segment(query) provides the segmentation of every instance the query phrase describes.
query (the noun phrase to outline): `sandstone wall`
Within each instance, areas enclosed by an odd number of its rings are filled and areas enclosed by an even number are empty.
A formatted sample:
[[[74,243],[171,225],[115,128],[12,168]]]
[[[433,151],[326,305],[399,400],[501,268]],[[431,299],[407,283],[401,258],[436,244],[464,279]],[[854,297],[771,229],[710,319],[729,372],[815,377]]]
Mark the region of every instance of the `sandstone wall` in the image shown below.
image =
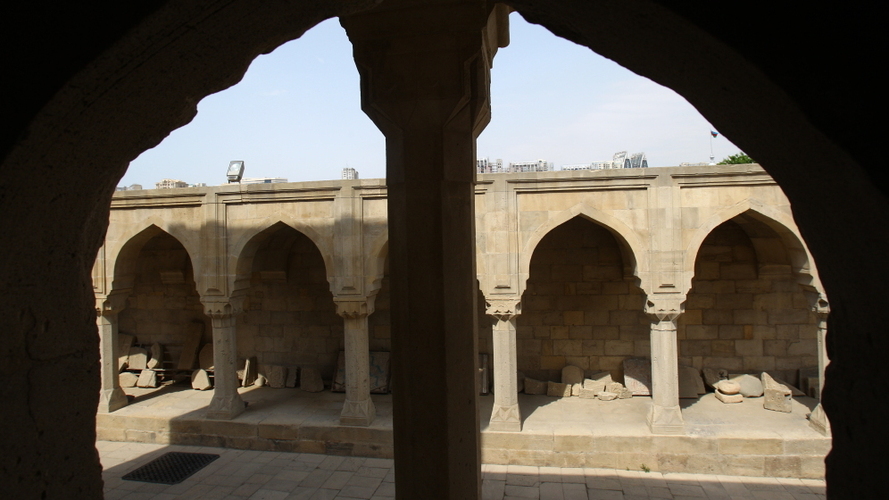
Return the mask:
[[[532,258],[529,278],[522,302],[522,314],[518,317],[517,336],[518,369],[530,377],[559,381],[563,367],[567,364],[577,365],[589,373],[600,371],[620,372],[623,359],[634,356],[648,356],[650,351],[648,318],[643,312],[644,295],[631,279],[623,278],[623,258],[615,238],[603,227],[582,218],[574,218],[551,231],[538,245]]]
[[[750,238],[736,222],[729,221],[715,228],[704,242],[697,257],[692,289],[688,295],[685,313],[679,317],[677,333],[679,341],[680,363],[698,367],[724,368],[734,372],[756,372],[767,371],[777,374],[789,382],[796,383],[797,371],[800,367],[817,366],[816,317],[809,309],[806,298],[787,266],[767,261],[756,253]]]

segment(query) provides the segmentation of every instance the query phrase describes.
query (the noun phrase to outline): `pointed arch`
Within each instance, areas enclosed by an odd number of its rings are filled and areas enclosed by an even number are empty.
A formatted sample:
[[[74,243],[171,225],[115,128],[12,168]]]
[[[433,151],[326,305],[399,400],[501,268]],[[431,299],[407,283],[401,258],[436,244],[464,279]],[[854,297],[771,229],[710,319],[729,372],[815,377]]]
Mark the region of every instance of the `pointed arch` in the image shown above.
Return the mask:
[[[800,284],[811,286],[819,291],[823,291],[810,254],[801,237],[791,215],[755,199],[748,199],[737,203],[714,214],[698,227],[686,247],[684,266],[687,277],[686,289],[690,288],[697,256],[704,241],[715,228],[728,221],[740,217],[748,217],[772,231],[777,238],[783,243],[787,258],[787,262]],[[765,253],[763,248],[754,241],[754,247],[760,256]],[[750,230],[745,227],[745,232]]]
[[[131,289],[135,279],[137,259],[145,244],[155,237],[165,234],[178,242],[184,249],[190,262],[193,274],[198,275],[198,267],[195,260],[195,251],[189,249],[180,236],[183,231],[173,228],[174,235],[169,230],[171,225],[165,224],[166,229],[156,224],[162,220],[157,217],[151,217],[146,220],[149,224],[127,238],[120,238],[124,242],[109,261],[112,262],[112,277],[111,290]]]
[[[246,287],[242,280],[249,280],[253,259],[257,250],[275,233],[283,227],[292,229],[304,235],[315,245],[322,257],[328,282],[332,283],[334,272],[333,246],[331,241],[315,228],[292,218],[277,218],[267,217],[257,221],[241,233],[231,238],[232,243],[229,247],[227,268],[228,270],[229,288],[232,292]]]
[[[519,261],[520,287],[519,294],[524,293],[529,275],[530,265],[534,252],[541,240],[555,228],[576,217],[580,216],[608,230],[615,238],[622,253],[625,276],[633,276],[641,283],[642,277],[647,275],[648,265],[647,261],[637,257],[644,254],[645,247],[637,233],[623,222],[611,215],[584,203],[580,203],[569,209],[561,212],[553,216],[532,233],[523,246]]]

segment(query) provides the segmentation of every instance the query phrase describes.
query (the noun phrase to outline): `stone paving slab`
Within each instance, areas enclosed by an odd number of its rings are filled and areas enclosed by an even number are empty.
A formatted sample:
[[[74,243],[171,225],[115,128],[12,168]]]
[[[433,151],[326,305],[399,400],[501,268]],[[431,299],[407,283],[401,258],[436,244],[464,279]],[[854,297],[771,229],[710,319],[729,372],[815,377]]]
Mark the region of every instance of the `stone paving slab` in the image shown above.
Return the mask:
[[[383,500],[395,498],[394,465],[391,459],[368,459],[353,457],[334,457],[314,454],[104,441],[98,441],[96,445],[102,461],[106,500],[166,500],[179,499],[270,500],[300,499],[307,500]],[[482,469],[482,500],[532,499],[545,500],[599,500],[685,499],[712,500],[722,499],[807,500],[826,499],[824,480],[630,471],[590,468],[568,468],[483,464]],[[169,451],[177,451],[220,454],[219,458],[180,484],[166,485],[123,480],[121,476]]]

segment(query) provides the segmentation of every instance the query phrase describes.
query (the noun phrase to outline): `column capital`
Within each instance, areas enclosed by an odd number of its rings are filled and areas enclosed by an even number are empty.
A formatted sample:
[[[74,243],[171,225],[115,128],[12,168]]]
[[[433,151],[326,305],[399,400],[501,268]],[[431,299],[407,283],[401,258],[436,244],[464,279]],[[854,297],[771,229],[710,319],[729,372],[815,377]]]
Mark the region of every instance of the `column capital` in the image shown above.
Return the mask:
[[[334,301],[336,305],[336,313],[345,319],[356,319],[368,316],[374,312],[375,295],[368,297],[334,297]]]
[[[816,292],[805,293],[809,302],[810,310],[816,314],[821,319],[826,319],[830,312],[830,305],[826,295],[824,293]]]
[[[97,316],[112,316],[116,315],[126,307],[126,302],[131,292],[131,289],[127,289],[123,290],[114,290],[110,293],[106,295],[96,295],[96,310]]]
[[[486,304],[486,314],[494,317],[499,320],[504,321],[511,319],[521,314],[521,297],[509,297],[507,298],[495,298],[491,299],[485,298]]]
[[[202,296],[200,300],[204,307],[204,313],[212,319],[220,319],[230,317],[243,312],[244,297],[208,296]]]
[[[652,294],[647,296],[644,312],[654,320],[659,322],[668,321],[675,321],[684,311],[686,296],[683,294],[657,295]]]

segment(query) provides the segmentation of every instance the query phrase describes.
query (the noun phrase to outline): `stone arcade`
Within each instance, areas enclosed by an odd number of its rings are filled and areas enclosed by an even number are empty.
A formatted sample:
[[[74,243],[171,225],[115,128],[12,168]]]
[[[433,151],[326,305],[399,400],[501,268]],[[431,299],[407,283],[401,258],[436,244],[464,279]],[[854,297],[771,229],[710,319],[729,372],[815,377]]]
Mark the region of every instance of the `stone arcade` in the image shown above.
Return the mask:
[[[394,399],[397,494],[402,498],[475,498],[479,493],[478,429],[474,390],[475,314],[475,273],[472,246],[473,144],[487,117],[487,66],[501,32],[486,2],[337,1],[205,2],[198,0],[174,0],[137,5],[117,4],[96,10],[77,5],[10,4],[1,11],[5,29],[4,132],[0,136],[0,230],[3,252],[0,285],[2,292],[3,455],[0,461],[3,493],[16,498],[100,498],[101,476],[95,449],[95,410],[100,398],[99,348],[90,273],[107,224],[111,196],[129,161],[190,119],[200,98],[236,83],[252,60],[331,16],[343,16],[363,75],[363,106],[387,136],[392,351],[401,398]],[[889,369],[882,289],[889,280],[886,184],[876,180],[884,165],[882,149],[867,130],[879,79],[839,77],[873,62],[867,47],[879,47],[878,6],[835,2],[824,12],[771,3],[764,10],[751,3],[734,9],[649,0],[614,1],[509,1],[523,16],[681,93],[730,139],[762,163],[786,193],[800,231],[817,263],[832,309],[826,346],[830,355],[823,400],[833,431],[833,448],[826,461],[829,496],[867,499],[883,489],[881,471],[887,464],[889,406],[885,399]],[[231,317],[238,303],[204,300],[215,330],[232,333]],[[649,311],[659,319],[659,331],[670,332],[680,304],[655,303]],[[505,338],[516,311],[506,302],[496,304],[498,338]],[[446,389],[447,397],[425,391],[429,383]],[[425,368],[430,377],[412,384],[410,377]],[[115,311],[114,296],[103,307]]]
[[[621,363],[632,356],[651,357],[653,404],[648,418],[651,431],[658,434],[683,434],[677,365],[771,373],[795,382],[798,370],[815,364],[824,372],[823,329],[815,310],[828,304],[816,271],[795,226],[786,197],[766,173],[756,165],[478,176],[475,192],[476,259],[480,292],[489,320],[480,319],[479,352],[493,355],[494,405],[489,430],[521,431],[516,374],[558,382],[566,365],[577,365],[582,372],[621,371]],[[93,274],[104,345],[118,353],[117,333],[135,335],[142,344],[183,345],[197,321],[212,324],[204,339],[213,343],[217,387],[210,410],[213,418],[232,419],[244,410],[235,373],[238,356],[268,366],[294,363],[323,371],[332,380],[336,350],[345,346],[346,396],[341,423],[368,426],[375,417],[369,393],[368,351],[392,349],[385,181],[365,180],[118,193],[112,201],[110,225]],[[104,356],[101,412],[114,411],[126,402],[116,382],[117,356]]]

